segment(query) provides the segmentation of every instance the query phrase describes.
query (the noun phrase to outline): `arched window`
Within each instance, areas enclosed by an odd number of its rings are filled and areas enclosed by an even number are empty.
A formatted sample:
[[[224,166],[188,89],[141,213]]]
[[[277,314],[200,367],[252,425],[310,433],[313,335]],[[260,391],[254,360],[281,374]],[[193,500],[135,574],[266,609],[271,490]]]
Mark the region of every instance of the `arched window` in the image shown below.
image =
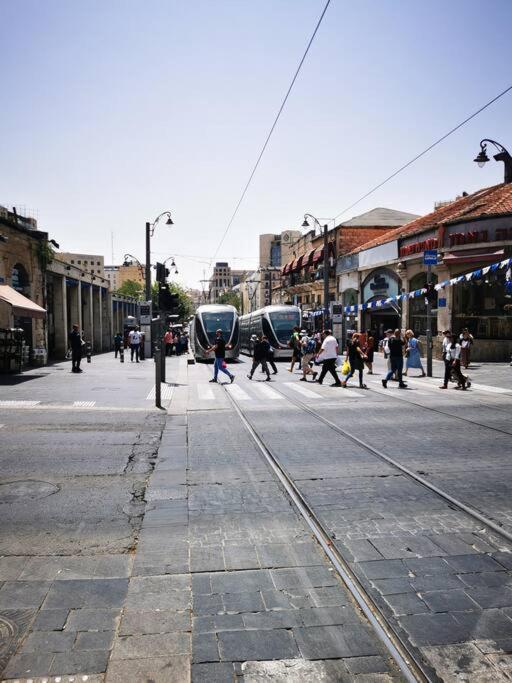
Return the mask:
[[[11,275],[11,284],[12,288],[21,293],[25,293],[29,287],[29,280],[28,275],[26,270],[22,264],[16,263],[13,268]]]
[[[413,298],[409,299],[409,328],[417,335],[425,335],[427,327],[426,323],[427,313],[427,308],[424,295],[420,295]],[[427,274],[423,272],[413,277],[410,281],[409,288],[410,292],[425,288],[427,283]],[[437,336],[437,294],[434,302],[432,302],[432,334]],[[433,273],[431,277],[433,283],[437,285],[437,276]]]

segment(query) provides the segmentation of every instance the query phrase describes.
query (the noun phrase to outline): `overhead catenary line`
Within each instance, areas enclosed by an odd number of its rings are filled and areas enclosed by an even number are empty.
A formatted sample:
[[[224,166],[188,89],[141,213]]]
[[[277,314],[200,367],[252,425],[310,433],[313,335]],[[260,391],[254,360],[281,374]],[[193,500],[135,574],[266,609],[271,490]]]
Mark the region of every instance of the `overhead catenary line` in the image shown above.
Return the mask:
[[[481,107],[429,146],[424,150],[394,172],[354,202],[348,206],[335,216],[335,220],[358,204],[399,174],[451,135],[499,99],[512,90],[512,84]]]
[[[257,159],[253,167],[247,182],[236,205],[232,215],[227,225],[211,260],[212,262],[216,257],[233,223],[262,158],[265,151],[294,85],[319,28],[330,3],[332,0],[327,1],[301,59],[275,118]]]

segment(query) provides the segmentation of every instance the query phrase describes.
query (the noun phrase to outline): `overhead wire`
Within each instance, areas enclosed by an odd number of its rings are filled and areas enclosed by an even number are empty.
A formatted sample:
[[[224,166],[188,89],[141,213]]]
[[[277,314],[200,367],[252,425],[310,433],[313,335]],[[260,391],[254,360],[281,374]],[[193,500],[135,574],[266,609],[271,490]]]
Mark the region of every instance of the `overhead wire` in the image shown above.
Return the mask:
[[[331,0],[327,0],[323,10],[313,32],[297,68],[283,100],[268,134],[238,201],[211,260],[212,262],[216,257],[233,223],[250,185],[266,149],[291,92],[304,62],[324,17]]]
[[[354,207],[403,171],[463,126],[507,93],[512,90],[512,84],[468,117],[430,145],[424,150],[394,172],[354,202],[348,206],[335,216],[335,220]]]

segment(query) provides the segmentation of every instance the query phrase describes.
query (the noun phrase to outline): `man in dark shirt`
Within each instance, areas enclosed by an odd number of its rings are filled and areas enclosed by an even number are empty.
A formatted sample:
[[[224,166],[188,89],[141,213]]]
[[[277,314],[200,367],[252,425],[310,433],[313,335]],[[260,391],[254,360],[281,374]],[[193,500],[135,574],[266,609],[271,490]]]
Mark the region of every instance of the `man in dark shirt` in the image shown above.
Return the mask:
[[[225,355],[226,349],[232,348],[224,341],[222,330],[218,329],[216,332],[216,337],[215,344],[208,349],[209,352],[215,352],[214,369],[214,377],[209,381],[216,384],[219,370],[228,375],[232,384],[235,378],[235,376],[228,371],[226,366]]]
[[[401,336],[399,329],[395,329],[394,335],[389,338],[388,343],[390,364],[391,366],[386,376],[382,381],[384,388],[387,388],[387,382],[392,378],[394,373],[396,373],[399,381],[399,388],[403,389],[407,387],[402,378],[403,366],[403,356],[405,343]]]
[[[267,376],[266,381],[270,381],[270,375],[267,364],[267,360],[270,349],[270,345],[266,338],[260,339],[254,334],[252,339],[253,343],[253,361],[250,373],[246,376],[251,380],[257,367],[261,364],[263,370]]]
[[[68,336],[69,345],[71,349],[72,359],[72,372],[80,373],[84,371],[80,368],[80,364],[82,356],[82,340],[78,325],[74,324],[71,331]]]

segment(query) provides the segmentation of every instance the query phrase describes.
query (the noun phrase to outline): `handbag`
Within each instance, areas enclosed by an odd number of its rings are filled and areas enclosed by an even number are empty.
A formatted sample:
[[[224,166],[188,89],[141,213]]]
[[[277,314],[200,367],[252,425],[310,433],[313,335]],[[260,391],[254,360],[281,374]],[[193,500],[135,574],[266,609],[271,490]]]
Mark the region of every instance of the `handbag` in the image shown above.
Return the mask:
[[[222,364],[222,368],[225,369],[227,368],[227,364],[225,360],[223,360]]]
[[[351,368],[350,364],[348,360],[345,360],[343,364],[341,369],[341,373],[344,375],[348,375],[350,373],[351,369]]]

